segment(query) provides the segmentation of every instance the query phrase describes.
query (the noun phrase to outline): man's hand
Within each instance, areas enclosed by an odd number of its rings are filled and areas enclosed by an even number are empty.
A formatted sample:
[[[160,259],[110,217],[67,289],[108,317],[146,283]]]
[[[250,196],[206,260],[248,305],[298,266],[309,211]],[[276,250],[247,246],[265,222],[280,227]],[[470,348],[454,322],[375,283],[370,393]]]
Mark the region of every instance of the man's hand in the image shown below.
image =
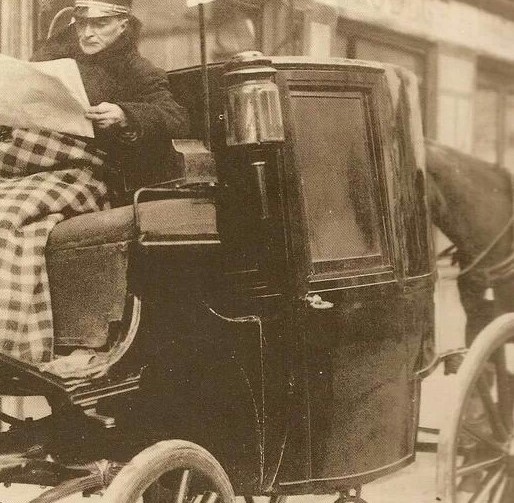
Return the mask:
[[[106,129],[114,125],[118,125],[120,127],[124,127],[128,126],[128,120],[123,110],[116,104],[105,102],[103,102],[98,105],[90,107],[86,112],[85,117],[93,121],[100,129]]]

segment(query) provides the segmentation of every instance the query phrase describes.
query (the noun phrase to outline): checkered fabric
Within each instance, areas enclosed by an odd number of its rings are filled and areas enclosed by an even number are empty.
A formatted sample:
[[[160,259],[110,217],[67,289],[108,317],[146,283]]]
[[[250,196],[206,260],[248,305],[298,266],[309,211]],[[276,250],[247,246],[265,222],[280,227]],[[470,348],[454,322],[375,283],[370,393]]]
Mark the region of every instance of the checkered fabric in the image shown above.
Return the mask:
[[[14,129],[7,141],[0,142],[0,177],[22,176],[52,169],[61,164],[65,165],[72,162],[95,166],[103,166],[105,154],[77,138],[53,131]]]
[[[94,177],[93,168],[102,166],[104,162],[103,156],[80,140],[59,133],[44,131],[14,130],[12,142],[0,142],[0,350],[14,357],[35,363],[49,361],[53,356],[53,328],[50,293],[45,258],[45,248],[49,234],[58,222],[77,214],[105,209],[109,205],[106,185]]]

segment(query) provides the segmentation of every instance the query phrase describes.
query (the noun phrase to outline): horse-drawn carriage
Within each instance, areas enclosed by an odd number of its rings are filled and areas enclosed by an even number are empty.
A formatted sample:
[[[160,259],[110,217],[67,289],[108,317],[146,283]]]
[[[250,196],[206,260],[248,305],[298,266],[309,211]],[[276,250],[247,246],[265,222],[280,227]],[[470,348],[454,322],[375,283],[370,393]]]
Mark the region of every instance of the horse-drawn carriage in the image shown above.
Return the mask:
[[[203,144],[202,70],[193,68],[168,74],[175,97],[191,111],[192,139],[173,142],[173,160],[159,172],[169,181],[135,191],[132,205],[75,217],[59,224],[51,235],[47,255],[55,325],[56,362],[80,350],[90,356],[79,371],[57,365],[35,366],[0,354],[1,394],[46,396],[52,414],[34,421],[0,414],[0,419],[12,426],[0,435],[0,477],[3,482],[53,486],[33,502],[52,502],[75,492],[103,491],[108,503],[211,501],[233,502],[234,495],[269,495],[275,502],[288,495],[339,492],[341,501],[360,501],[360,485],[414,461],[421,380],[438,359],[434,351],[434,269],[427,202],[423,140],[415,82],[408,72],[392,66],[346,60],[315,62],[300,58],[264,58],[258,54],[244,54],[225,64],[209,65],[211,133]],[[466,464],[464,475],[479,475],[479,483],[492,494],[503,494],[512,469],[510,442],[512,401],[494,381],[481,390],[487,413],[493,420],[493,430],[471,430],[475,446],[487,445],[500,454]],[[464,473],[452,471],[461,458],[458,415],[447,456],[446,502],[455,502],[456,482]],[[486,367],[489,353],[505,340],[513,321],[509,316],[494,333],[480,364]],[[125,174],[128,189],[138,186],[138,173]],[[487,393],[498,390],[503,416],[496,415],[497,401]]]

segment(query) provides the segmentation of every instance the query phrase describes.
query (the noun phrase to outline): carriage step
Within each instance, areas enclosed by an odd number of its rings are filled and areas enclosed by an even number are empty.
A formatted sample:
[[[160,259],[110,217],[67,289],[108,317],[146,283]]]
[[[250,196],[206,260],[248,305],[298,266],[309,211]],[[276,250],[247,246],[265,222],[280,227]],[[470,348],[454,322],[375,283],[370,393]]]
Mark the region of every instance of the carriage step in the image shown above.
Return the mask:
[[[100,382],[96,381],[88,382],[87,386],[67,392],[73,404],[81,406],[84,411],[89,410],[93,410],[99,401],[132,392],[138,390],[141,374],[128,376],[119,380],[111,380]]]
[[[141,370],[133,371],[129,374],[121,375],[109,373],[104,377],[97,379],[84,379],[79,382],[71,382],[54,375],[42,372],[34,365],[13,358],[0,352],[0,388],[2,394],[18,396],[31,395],[39,395],[54,399],[60,402],[69,402],[74,405],[80,406],[83,410],[94,409],[99,401],[113,397],[133,392],[138,390],[141,376]]]

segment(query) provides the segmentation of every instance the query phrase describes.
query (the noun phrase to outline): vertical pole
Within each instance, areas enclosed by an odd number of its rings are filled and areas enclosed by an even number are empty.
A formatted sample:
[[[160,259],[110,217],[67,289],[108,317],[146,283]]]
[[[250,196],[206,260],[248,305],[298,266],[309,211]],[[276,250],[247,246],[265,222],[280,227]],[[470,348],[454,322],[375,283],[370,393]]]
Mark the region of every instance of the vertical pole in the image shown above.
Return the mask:
[[[204,6],[201,1],[198,5],[200,36],[201,66],[203,89],[204,124],[204,144],[207,149],[210,150],[210,141],[211,133],[210,128],[210,115],[209,92],[209,87],[207,67],[206,44],[205,21]]]

